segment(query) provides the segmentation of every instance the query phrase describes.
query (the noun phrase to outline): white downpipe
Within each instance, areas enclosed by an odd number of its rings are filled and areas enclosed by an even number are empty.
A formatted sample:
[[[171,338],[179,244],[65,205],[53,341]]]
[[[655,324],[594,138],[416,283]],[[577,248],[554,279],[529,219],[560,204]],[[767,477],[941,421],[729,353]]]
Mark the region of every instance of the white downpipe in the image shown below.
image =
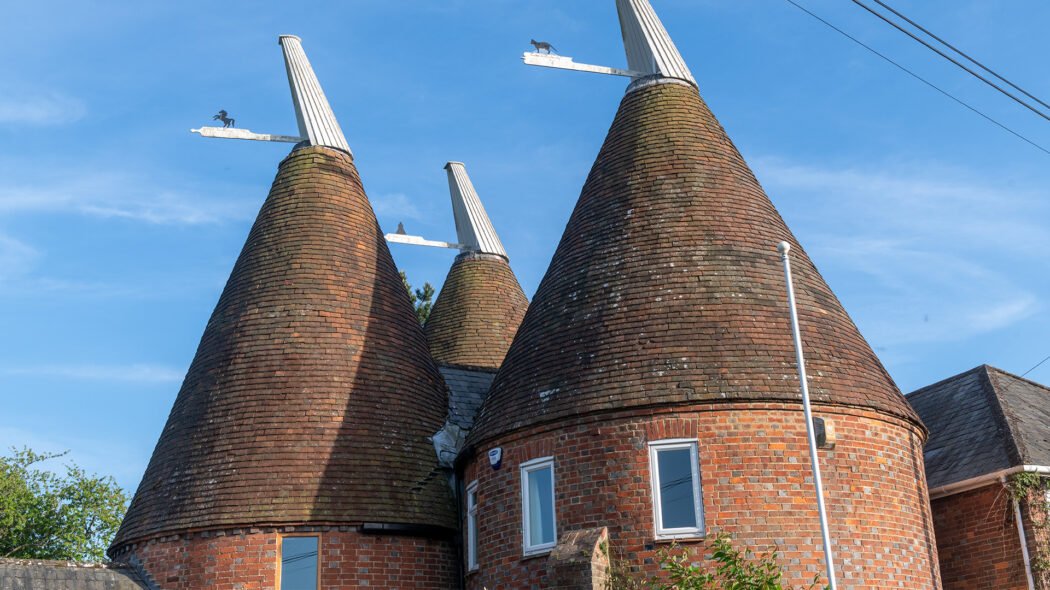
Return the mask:
[[[797,361],[807,435],[816,492],[819,517],[821,527],[829,586],[830,590],[837,590],[837,585],[829,530],[824,501],[822,481],[820,472],[816,441],[813,426],[807,380],[805,368],[790,267],[789,253],[791,245],[786,242],[781,242],[778,246],[778,250],[782,255],[790,312],[792,331]]]
[[[1012,498],[1015,519],[1017,527],[1028,586],[1029,590],[1035,590],[1035,587],[1030,558],[1019,500],[1015,498]],[[1006,479],[1005,476],[1000,479],[1005,487]]]

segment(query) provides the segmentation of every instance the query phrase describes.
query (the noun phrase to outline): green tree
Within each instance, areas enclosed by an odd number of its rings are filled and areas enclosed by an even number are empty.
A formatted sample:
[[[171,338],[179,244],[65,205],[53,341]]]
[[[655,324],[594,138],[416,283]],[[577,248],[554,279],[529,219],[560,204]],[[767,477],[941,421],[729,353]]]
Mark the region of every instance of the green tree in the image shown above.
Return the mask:
[[[611,575],[606,586],[608,590],[793,590],[792,586],[785,585],[777,551],[759,555],[754,554],[751,548],[737,549],[728,534],[722,533],[715,536],[704,543],[709,546],[711,563],[697,561],[689,548],[674,544],[659,551],[657,556],[664,575],[640,579],[623,563],[614,563]],[[801,590],[812,590],[818,587],[819,574],[811,584]]]
[[[12,448],[10,456],[0,458],[0,557],[97,561],[105,560],[105,550],[116,532],[128,505],[128,497],[112,478],[90,475],[73,463],[65,465],[64,475],[50,470],[41,464],[67,454],[39,454],[27,448]]]
[[[425,282],[422,289],[413,289],[407,279],[405,271],[400,271],[400,276],[405,287],[408,292],[411,301],[414,307],[418,319],[421,325],[426,323],[432,308],[432,299],[436,291],[429,282]]]

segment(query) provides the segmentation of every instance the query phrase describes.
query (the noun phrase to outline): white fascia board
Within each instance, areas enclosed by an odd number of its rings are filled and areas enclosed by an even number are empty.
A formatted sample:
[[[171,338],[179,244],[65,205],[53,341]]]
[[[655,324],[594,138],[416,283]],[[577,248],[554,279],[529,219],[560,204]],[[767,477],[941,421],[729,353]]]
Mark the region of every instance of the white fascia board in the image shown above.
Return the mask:
[[[990,473],[930,489],[929,494],[931,500],[942,498],[986,486],[1016,473],[1025,472],[1050,475],[1050,466],[1028,465],[1022,465]]]

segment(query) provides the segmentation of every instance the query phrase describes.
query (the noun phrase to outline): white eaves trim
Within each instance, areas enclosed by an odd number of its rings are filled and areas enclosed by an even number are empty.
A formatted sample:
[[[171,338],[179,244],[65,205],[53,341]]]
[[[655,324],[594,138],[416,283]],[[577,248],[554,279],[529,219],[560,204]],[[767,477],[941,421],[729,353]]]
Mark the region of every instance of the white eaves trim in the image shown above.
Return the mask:
[[[931,500],[953,495],[981,487],[1016,473],[1026,472],[1050,475],[1050,466],[1030,465],[1022,465],[985,474],[980,476],[941,486],[929,490],[929,496]]]

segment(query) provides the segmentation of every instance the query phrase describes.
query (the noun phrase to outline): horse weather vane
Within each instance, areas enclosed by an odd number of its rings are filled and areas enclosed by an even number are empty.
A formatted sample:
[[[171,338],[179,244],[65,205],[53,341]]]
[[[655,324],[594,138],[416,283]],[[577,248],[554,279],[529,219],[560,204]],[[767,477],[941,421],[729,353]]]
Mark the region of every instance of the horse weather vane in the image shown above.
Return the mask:
[[[228,117],[227,111],[223,110],[219,110],[218,114],[214,115],[211,120],[220,120],[223,124],[223,128],[230,128],[235,127],[235,119]]]
[[[299,130],[299,136],[255,133],[247,129],[235,129],[235,122],[223,109],[212,120],[222,121],[224,126],[205,126],[190,131],[205,137],[295,143],[306,142],[311,145],[332,147],[353,155],[317,78],[304,52],[299,38],[292,35],[282,35],[278,38],[282,49]]]

